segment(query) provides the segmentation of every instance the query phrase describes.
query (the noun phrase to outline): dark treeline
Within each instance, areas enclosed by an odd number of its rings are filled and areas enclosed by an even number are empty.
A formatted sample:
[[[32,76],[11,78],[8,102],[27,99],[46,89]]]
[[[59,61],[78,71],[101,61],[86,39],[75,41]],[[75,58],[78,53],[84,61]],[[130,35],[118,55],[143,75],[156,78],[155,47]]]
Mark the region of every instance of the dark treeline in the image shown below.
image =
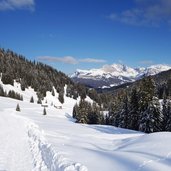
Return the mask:
[[[105,124],[104,119],[103,112],[102,114],[100,106],[96,103],[94,101],[92,105],[91,103],[86,101],[83,99],[81,99],[79,103],[80,104],[76,104],[73,109],[73,118],[77,119],[76,120],[76,122],[80,123],[95,124]]]
[[[59,99],[61,103],[64,103],[64,86],[67,85],[67,96],[68,96],[75,99],[79,96],[83,98],[87,97],[86,96],[87,90],[83,85],[73,83],[72,80],[63,73],[45,64],[38,62],[33,61],[33,62],[28,60],[23,56],[17,54],[10,50],[5,50],[1,48],[0,49],[0,73],[2,73],[2,77],[1,79],[4,84],[9,84],[13,85],[15,80],[20,83],[21,83],[21,88],[23,91],[30,86],[36,91],[39,99],[43,99],[43,97],[45,97],[47,91],[51,91],[53,96],[54,94],[55,96],[53,87],[56,89],[59,94]]]
[[[6,90],[5,92],[3,88],[0,84],[0,96],[7,97],[19,100],[23,100],[22,94],[21,96],[20,94],[15,92],[16,91],[10,90],[7,94]]]

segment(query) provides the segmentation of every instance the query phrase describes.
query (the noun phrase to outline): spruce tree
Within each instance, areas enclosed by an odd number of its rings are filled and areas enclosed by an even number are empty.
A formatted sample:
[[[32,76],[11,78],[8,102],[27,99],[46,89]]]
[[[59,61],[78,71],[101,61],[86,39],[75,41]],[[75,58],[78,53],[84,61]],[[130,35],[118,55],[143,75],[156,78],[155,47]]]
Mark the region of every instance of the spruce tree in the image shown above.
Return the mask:
[[[171,101],[169,100],[167,104],[167,122],[165,127],[165,131],[171,131]]]
[[[140,87],[139,96],[139,109],[140,113],[139,126],[139,130],[145,132],[151,131],[149,129],[149,119],[153,119],[152,118],[149,112],[153,109],[152,108],[153,104],[152,105],[153,98],[155,94],[155,86],[154,82],[151,77],[146,77],[148,78],[144,78],[141,83]]]
[[[89,121],[88,116],[91,111],[91,104],[83,99],[81,99],[79,103],[78,110],[78,114],[76,116],[77,122],[82,123],[89,123]]]
[[[131,92],[130,99],[129,107],[128,120],[128,127],[129,129],[138,130],[139,126],[139,105],[138,101],[139,103],[138,93],[135,87]]]
[[[77,118],[78,114],[78,104],[76,103],[73,108],[73,114],[72,112],[73,118]]]
[[[127,128],[128,124],[128,118],[129,108],[128,95],[126,91],[126,94],[124,96],[121,109],[119,113],[119,125],[118,126],[122,128]]]
[[[91,109],[88,113],[88,118],[89,124],[100,124],[102,121],[102,117],[100,113],[100,109],[94,101],[91,107]]]
[[[114,122],[113,118],[115,114],[116,110],[116,106],[114,102],[110,102],[109,108],[108,111],[109,111],[107,115],[105,117],[105,121],[106,125],[110,125],[114,124]]]
[[[20,112],[21,111],[20,108],[19,104],[17,104],[16,109],[16,111]]]
[[[37,104],[42,104],[42,102],[40,98],[38,98]]]
[[[46,115],[47,114],[46,109],[44,106],[43,115]]]
[[[60,90],[58,98],[61,103],[63,104],[64,102],[64,93],[65,92],[61,91]]]
[[[140,97],[139,100],[140,112],[143,111],[145,111],[147,109],[149,102],[151,102],[155,94],[155,87],[154,80],[150,77],[146,77],[148,78],[144,78],[141,83],[140,87],[139,96]]]
[[[162,126],[162,130],[165,131],[166,131],[166,129],[168,121],[169,116],[168,109],[168,102],[165,91],[164,90],[163,95],[162,110],[163,119]]]
[[[34,100],[33,95],[30,100],[30,103],[34,103]]]
[[[150,101],[147,108],[142,114],[143,118],[142,116],[141,124],[139,129],[141,129],[139,130],[147,133],[158,132],[162,130],[162,118],[160,106],[158,99],[155,97],[154,96],[153,101]]]
[[[55,96],[55,92],[53,87],[52,92],[52,96]]]

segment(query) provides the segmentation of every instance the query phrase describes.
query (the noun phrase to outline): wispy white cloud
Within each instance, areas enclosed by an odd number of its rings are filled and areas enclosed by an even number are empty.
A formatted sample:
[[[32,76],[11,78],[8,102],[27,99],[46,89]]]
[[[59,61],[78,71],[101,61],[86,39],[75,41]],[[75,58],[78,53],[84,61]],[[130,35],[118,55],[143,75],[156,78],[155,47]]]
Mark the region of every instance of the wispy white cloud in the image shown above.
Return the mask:
[[[0,11],[12,10],[21,9],[25,9],[34,10],[35,5],[35,1],[33,0],[1,0],[0,3]]]
[[[126,24],[138,26],[159,26],[163,23],[168,24],[171,19],[171,0],[134,0],[135,4],[135,7],[122,11],[119,13],[112,13],[107,17],[110,19],[114,21],[117,21]]]
[[[89,58],[86,58],[78,60],[81,62],[90,63],[105,63],[106,61],[107,60],[99,59]]]
[[[119,58],[118,63],[123,64],[124,62],[120,59]]]
[[[78,62],[75,58],[71,56],[59,57],[53,57],[47,56],[43,56],[41,57],[37,57],[38,60],[52,62],[60,62],[68,64],[77,64]]]
[[[143,61],[138,62],[141,64],[147,65],[154,64],[154,61],[150,60],[145,60]]]
[[[54,62],[60,62],[68,64],[72,64],[85,63],[105,63],[106,61],[107,60],[99,59],[89,58],[77,59],[71,56],[59,57],[43,56],[39,57],[37,57],[37,60],[43,61]]]

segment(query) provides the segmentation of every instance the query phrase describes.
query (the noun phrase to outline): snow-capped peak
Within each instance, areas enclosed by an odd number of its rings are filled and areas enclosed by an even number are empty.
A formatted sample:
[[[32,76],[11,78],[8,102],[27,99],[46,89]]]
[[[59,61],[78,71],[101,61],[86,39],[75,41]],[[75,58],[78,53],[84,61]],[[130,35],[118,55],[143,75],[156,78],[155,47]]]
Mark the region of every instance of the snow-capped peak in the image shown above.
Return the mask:
[[[116,76],[134,77],[139,73],[134,69],[125,65],[119,64],[114,64],[112,65],[104,65],[102,68],[96,69],[85,70],[77,69],[75,73],[71,75],[71,78],[78,77],[78,78],[91,77],[109,77],[107,78],[111,77]]]
[[[159,65],[153,65],[147,68],[147,73],[150,75],[154,75],[160,72],[165,71],[171,69],[171,66],[167,65],[157,64]]]
[[[119,85],[128,82],[134,81],[143,77],[144,76],[154,75],[167,70],[171,69],[171,66],[162,64],[154,65],[144,68],[134,68],[121,64],[114,64],[110,65],[105,65],[101,68],[97,69],[83,70],[79,69],[73,74],[71,76],[72,79],[78,82],[91,84],[89,82],[92,81],[101,81],[100,85],[98,82],[98,84],[99,87],[114,85]],[[88,79],[90,81],[88,82],[87,82]],[[103,80],[103,84],[102,82]]]

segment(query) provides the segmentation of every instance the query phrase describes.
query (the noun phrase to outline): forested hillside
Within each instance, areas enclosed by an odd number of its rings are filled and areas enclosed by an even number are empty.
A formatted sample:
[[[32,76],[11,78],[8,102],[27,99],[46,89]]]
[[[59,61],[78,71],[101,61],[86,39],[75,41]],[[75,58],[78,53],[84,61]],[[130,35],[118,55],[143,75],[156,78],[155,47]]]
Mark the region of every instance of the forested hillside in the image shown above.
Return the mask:
[[[130,85],[123,87],[117,87],[119,88],[109,92],[103,93],[96,95],[96,98],[100,105],[102,110],[108,111],[108,113],[104,115],[103,123],[123,128],[131,129],[140,131],[148,133],[154,132],[167,131],[171,131],[171,70],[164,72],[159,74],[155,76],[150,76],[136,82]],[[92,113],[92,109],[86,111],[87,107],[85,108],[83,113],[82,104],[82,103],[76,105],[73,112],[73,116],[79,121],[81,122],[83,117],[85,122],[90,123],[89,118],[90,113]],[[97,121],[101,120],[98,116]],[[95,94],[97,93],[90,90]],[[94,95],[90,94],[90,97]],[[80,113],[82,114],[80,117]],[[82,116],[84,113],[84,117]]]
[[[0,67],[1,79],[4,85],[5,84],[9,84],[13,85],[15,80],[21,84],[21,88],[23,91],[30,86],[36,91],[39,99],[41,100],[45,96],[47,91],[51,91],[53,96],[54,92],[54,88],[56,89],[59,94],[59,99],[62,104],[64,101],[64,86],[67,85],[67,96],[71,97],[75,99],[79,96],[80,96],[85,99],[86,93],[86,89],[85,87],[78,84],[73,83],[71,79],[63,73],[45,64],[38,62],[33,61],[33,62],[28,60],[23,56],[17,54],[10,50],[5,50],[1,48],[0,51]],[[1,87],[0,95],[5,95]]]

